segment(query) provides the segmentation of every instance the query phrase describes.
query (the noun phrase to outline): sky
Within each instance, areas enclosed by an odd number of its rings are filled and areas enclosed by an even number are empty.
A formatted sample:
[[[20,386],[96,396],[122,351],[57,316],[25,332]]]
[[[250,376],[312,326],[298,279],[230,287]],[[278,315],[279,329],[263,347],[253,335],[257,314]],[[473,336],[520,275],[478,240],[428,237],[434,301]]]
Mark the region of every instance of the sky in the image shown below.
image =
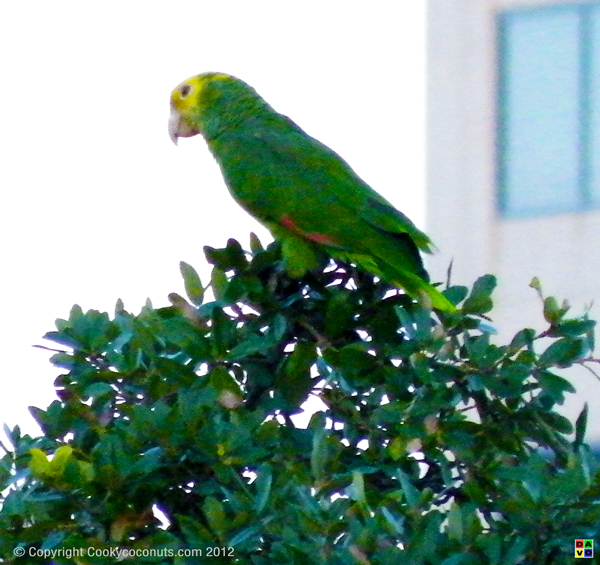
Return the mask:
[[[254,231],[267,243],[269,233],[235,204],[228,193],[217,166],[199,135],[173,146],[167,134],[169,92],[184,79],[204,71],[228,72],[249,82],[273,106],[343,156],[362,178],[422,226],[424,213],[425,47],[425,0],[372,0],[305,0],[298,2],[267,0],[176,1],[172,2],[38,0],[0,3],[0,50],[3,54],[0,96],[0,184],[3,204],[0,208],[1,293],[3,318],[0,331],[0,422],[38,433],[26,406],[46,407],[54,398],[53,381],[62,372],[48,362],[49,354],[33,344],[54,345],[42,339],[57,318],[67,318],[72,304],[112,313],[118,297],[135,314],[149,297],[157,308],[168,304],[168,292],[184,293],[178,266],[181,259],[195,266],[207,282],[209,270],[202,254],[203,245],[222,246],[233,236],[248,248],[249,232]]]

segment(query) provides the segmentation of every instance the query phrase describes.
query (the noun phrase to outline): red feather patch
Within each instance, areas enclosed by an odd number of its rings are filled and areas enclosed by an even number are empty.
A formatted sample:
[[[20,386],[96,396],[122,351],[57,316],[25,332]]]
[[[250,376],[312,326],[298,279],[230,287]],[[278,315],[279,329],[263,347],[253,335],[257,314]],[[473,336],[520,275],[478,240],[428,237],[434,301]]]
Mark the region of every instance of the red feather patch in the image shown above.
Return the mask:
[[[281,225],[303,237],[312,241],[319,244],[335,246],[335,242],[328,236],[322,234],[314,233],[309,233],[305,232],[296,226],[292,219],[288,216],[284,216],[280,221]]]

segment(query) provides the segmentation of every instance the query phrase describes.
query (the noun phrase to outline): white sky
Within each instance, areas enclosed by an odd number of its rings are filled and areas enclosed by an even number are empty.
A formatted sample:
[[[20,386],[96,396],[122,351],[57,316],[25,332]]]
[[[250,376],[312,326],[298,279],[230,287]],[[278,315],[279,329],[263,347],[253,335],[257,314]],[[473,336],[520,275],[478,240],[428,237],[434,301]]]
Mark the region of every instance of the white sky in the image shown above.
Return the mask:
[[[0,100],[1,274],[2,320],[0,338],[0,421],[36,433],[27,405],[45,407],[54,399],[53,382],[61,371],[47,362],[48,354],[30,346],[45,343],[40,336],[54,328],[54,319],[67,317],[72,304],[112,312],[119,296],[127,309],[137,313],[148,296],[157,307],[166,305],[169,291],[184,293],[177,264],[181,259],[193,264],[208,281],[202,245],[223,246],[228,237],[236,237],[246,247],[251,229],[267,240],[267,232],[234,203],[221,180],[219,171],[200,136],[172,145],[167,134],[169,92],[183,79],[203,71],[231,72],[250,83],[269,103],[343,156],[365,180],[421,225],[423,221],[425,65],[425,0],[374,0],[370,2],[342,0],[175,1],[169,2],[114,1],[93,2],[36,0],[31,2],[3,2],[0,6],[0,50],[2,57]]]

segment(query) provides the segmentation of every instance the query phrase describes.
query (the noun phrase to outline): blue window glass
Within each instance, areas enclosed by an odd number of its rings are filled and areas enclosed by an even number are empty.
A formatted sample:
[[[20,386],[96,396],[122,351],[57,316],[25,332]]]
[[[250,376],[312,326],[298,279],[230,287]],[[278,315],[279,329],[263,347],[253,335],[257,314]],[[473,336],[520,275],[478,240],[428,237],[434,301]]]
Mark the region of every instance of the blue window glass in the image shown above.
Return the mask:
[[[501,33],[500,70],[501,74],[500,117],[500,208],[507,215],[519,215],[572,210],[579,206],[580,179],[580,88],[581,84],[580,15],[578,9],[554,8],[509,12],[504,14],[501,21]]]
[[[516,10],[503,13],[499,20],[500,47],[499,52],[499,209],[504,215],[514,216],[583,210],[600,206],[600,4],[596,2]]]
[[[600,206],[600,7],[590,8],[589,30],[588,39],[589,48],[588,61],[590,77],[589,82],[589,95],[586,101],[590,116],[588,121],[589,127],[589,145],[587,154],[589,158],[589,189],[591,204],[595,206]]]

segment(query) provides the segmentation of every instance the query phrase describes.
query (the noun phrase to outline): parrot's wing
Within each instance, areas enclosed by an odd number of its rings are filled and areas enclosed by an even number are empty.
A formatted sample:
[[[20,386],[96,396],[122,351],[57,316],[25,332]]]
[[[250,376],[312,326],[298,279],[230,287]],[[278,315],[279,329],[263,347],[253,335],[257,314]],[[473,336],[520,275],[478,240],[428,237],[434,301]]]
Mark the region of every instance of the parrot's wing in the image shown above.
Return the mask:
[[[382,196],[365,183],[339,155],[317,140],[311,137],[290,120],[286,118],[289,127],[287,132],[275,128],[263,131],[258,134],[269,146],[270,150],[285,167],[285,171],[297,179],[306,177],[310,173],[311,189],[317,188],[328,200],[335,199],[352,217],[361,219],[376,229],[394,234],[407,234],[422,251],[430,253],[433,246],[428,236],[418,229],[408,217],[394,207]],[[301,183],[295,184],[289,183],[300,191],[307,190]]]

